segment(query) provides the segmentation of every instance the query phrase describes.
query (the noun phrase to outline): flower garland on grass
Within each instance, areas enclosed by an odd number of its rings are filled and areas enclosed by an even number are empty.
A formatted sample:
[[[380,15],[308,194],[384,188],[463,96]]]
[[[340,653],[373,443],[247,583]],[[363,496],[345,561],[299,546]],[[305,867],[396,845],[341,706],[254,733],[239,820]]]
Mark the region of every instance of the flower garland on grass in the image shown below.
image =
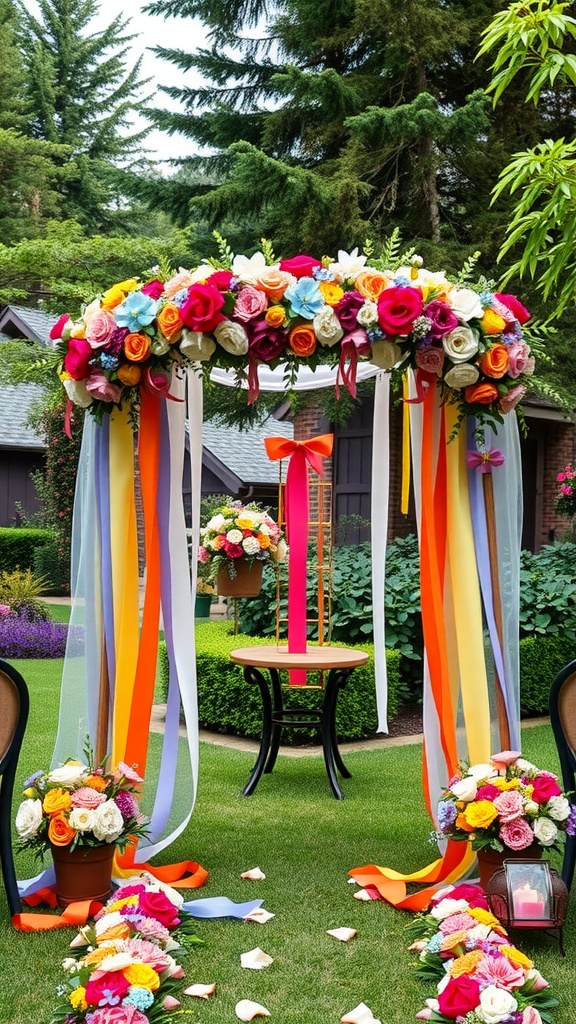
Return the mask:
[[[466,1024],[554,1024],[550,1011],[559,1002],[548,993],[549,984],[535,968],[532,961],[512,944],[504,928],[490,911],[484,890],[478,886],[465,883],[443,889],[434,896],[428,913],[415,915],[407,930],[414,941],[409,948],[419,953],[416,969],[423,980],[437,982],[437,996],[426,999],[426,1007],[416,1014],[416,1019],[449,1024],[454,1021]]]
[[[248,380],[248,402],[258,396],[258,364],[285,365],[288,387],[300,365],[338,364],[337,392],[342,382],[355,397],[358,360],[368,360],[383,369],[412,367],[416,372],[420,398],[426,385],[438,384],[443,399],[458,404],[460,419],[472,414],[484,422],[499,422],[523,397],[535,363],[522,329],[531,315],[514,295],[499,293],[487,279],[468,282],[476,258],[471,258],[457,278],[424,269],[421,258],[411,253],[394,259],[395,244],[376,259],[368,246],[365,254],[340,250],[337,259],[301,255],[277,260],[266,242],[261,253],[234,256],[223,243],[220,260],[212,259],[191,270],[163,273],[158,268],[151,274],[117,283],[85,305],[79,317],[61,316],[50,337],[62,341],[60,376],[71,403],[85,407],[98,418],[126,402],[136,409],[140,388],[168,397],[173,368],[201,363],[235,368],[239,380]]]
[[[175,890],[145,873],[127,880],[96,916],[93,924],[83,928],[71,945],[71,953],[62,964],[67,980],[57,988],[60,1002],[53,1012],[52,1024],[144,1024],[164,1019],[164,1012],[179,1008],[180,1003],[175,994],[180,990],[184,972],[180,960],[201,940],[194,935],[191,916],[182,909],[183,899]]]

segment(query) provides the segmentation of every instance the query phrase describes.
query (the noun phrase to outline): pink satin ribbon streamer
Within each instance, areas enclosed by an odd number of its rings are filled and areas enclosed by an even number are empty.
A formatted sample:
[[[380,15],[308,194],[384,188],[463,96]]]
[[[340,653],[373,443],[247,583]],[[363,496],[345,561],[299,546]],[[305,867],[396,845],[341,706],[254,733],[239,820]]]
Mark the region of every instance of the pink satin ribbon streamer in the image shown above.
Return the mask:
[[[341,353],[335,385],[336,395],[340,399],[340,378],[352,397],[356,399],[357,391],[356,381],[358,361],[359,357],[369,358],[373,352],[366,332],[362,329],[357,329],[344,338],[341,343]]]
[[[416,390],[416,396],[413,398],[405,398],[404,401],[407,404],[419,404],[423,402],[426,396],[427,389],[437,383],[438,379],[437,374],[418,368],[415,372],[414,379]]]
[[[505,460],[503,453],[497,449],[489,450],[468,450],[466,453],[466,461],[468,468],[479,468],[482,474],[492,473],[492,466],[501,466]]]
[[[270,460],[289,459],[285,491],[286,531],[290,550],[288,582],[288,652],[293,653],[305,653],[307,648],[307,602],[306,593],[309,507],[308,462],[319,476],[323,476],[322,458],[331,456],[334,435],[328,434],[300,442],[278,437],[265,439],[266,450]],[[306,670],[290,670],[290,685],[306,685]]]

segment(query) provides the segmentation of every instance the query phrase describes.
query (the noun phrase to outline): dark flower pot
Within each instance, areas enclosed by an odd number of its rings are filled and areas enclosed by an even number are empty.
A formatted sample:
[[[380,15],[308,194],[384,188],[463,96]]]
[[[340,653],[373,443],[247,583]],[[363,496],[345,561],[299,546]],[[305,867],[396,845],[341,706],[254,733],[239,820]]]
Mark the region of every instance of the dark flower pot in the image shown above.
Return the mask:
[[[210,614],[211,598],[211,594],[197,593],[195,599],[195,618],[208,618]]]

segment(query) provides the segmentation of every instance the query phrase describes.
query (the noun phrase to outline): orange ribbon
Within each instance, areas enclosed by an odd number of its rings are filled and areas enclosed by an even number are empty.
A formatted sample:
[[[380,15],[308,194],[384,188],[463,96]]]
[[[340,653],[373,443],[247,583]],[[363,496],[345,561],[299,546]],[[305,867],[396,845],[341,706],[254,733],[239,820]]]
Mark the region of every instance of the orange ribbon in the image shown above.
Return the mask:
[[[45,931],[68,927],[79,928],[85,924],[101,910],[103,904],[98,901],[86,900],[72,903],[67,906],[61,915],[19,913],[12,916],[12,926],[21,931]],[[56,905],[53,890],[48,890],[41,890],[32,897],[26,898],[25,902],[34,905],[46,901],[51,907]]]
[[[279,437],[266,438],[264,442],[269,459],[273,461],[288,458],[299,448],[303,448],[307,460],[318,475],[323,476],[322,459],[331,456],[333,448],[334,434],[325,434],[306,440],[300,441]]]

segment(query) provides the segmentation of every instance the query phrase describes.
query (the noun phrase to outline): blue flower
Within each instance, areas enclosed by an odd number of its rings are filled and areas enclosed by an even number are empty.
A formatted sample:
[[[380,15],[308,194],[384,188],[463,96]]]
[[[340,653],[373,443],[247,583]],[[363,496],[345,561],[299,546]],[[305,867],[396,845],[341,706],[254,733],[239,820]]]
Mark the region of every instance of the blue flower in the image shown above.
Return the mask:
[[[404,275],[398,275],[393,278],[393,282],[396,287],[409,287],[412,285],[412,281]]]
[[[145,295],[141,292],[136,291],[128,294],[124,302],[117,307],[114,312],[114,317],[119,327],[126,327],[131,331],[137,332],[142,327],[148,326],[155,317],[157,310],[157,302],[149,296]]]
[[[316,314],[322,309],[325,304],[324,297],[320,291],[318,282],[309,277],[303,277],[293,284],[289,285],[284,294],[286,299],[290,302],[292,315],[302,316],[305,319],[312,320]]]
[[[438,804],[437,813],[439,828],[444,832],[448,831],[456,819],[457,815],[457,810],[454,804],[450,802],[441,802]]]
[[[145,988],[137,986],[131,986],[127,995],[122,1001],[122,1005],[131,1005],[140,1011],[144,1011],[151,1006],[154,1001],[154,997],[151,991]]]
[[[119,363],[118,357],[107,353],[103,352],[100,357],[100,364],[103,369],[114,370],[118,367]]]
[[[485,308],[493,306],[495,299],[494,294],[488,291],[482,291],[479,295],[480,302],[481,302],[483,307]]]
[[[34,782],[44,774],[44,770],[38,770],[35,772],[24,781],[23,788],[24,790],[32,786]]]
[[[436,932],[429,940],[426,947],[426,953],[439,953],[441,949],[444,936],[441,932]]]
[[[320,281],[333,281],[335,277],[334,273],[327,268],[323,267],[314,267],[312,272],[315,280]]]

